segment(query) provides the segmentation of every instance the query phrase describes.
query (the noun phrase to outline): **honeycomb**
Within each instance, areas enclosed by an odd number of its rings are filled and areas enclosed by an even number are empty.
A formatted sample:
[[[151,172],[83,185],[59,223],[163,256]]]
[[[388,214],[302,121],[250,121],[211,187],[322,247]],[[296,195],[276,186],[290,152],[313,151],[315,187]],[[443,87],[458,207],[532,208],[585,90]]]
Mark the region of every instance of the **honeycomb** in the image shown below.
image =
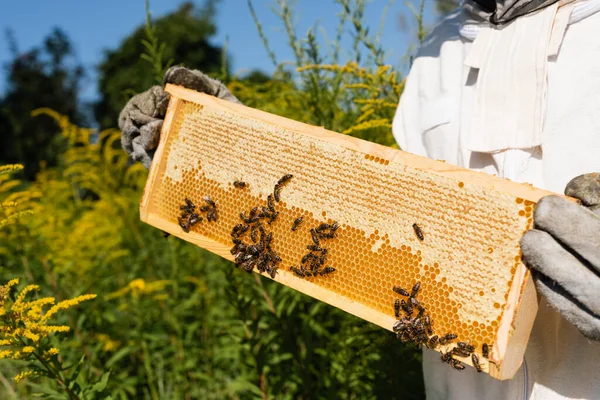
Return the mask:
[[[419,301],[427,309],[436,333],[455,333],[460,340],[479,348],[485,343],[493,346],[503,325],[511,290],[522,290],[525,275],[518,244],[520,237],[531,225],[535,202],[479,184],[476,179],[457,179],[453,174],[443,174],[431,168],[419,168],[404,162],[403,152],[379,146],[317,128],[306,134],[298,123],[280,124],[252,116],[252,110],[242,113],[226,109],[214,99],[201,101],[205,96],[200,95],[192,101],[173,97],[142,205],[142,219],[172,234],[201,245],[206,239],[206,248],[231,260],[232,228],[240,222],[240,212],[248,213],[255,206],[265,206],[276,182],[286,173],[294,176],[281,190],[281,201],[277,204],[278,218],[266,228],[273,233],[272,249],[283,259],[275,280],[337,306],[390,330],[395,320],[393,305],[398,295],[391,290],[395,285],[409,289],[417,282],[421,282]],[[335,221],[340,225],[335,237],[322,244],[328,251],[325,266],[336,268],[334,273],[301,278],[290,272],[290,266],[298,266],[312,241],[309,229]],[[184,233],[177,222],[185,197],[200,204],[206,195],[217,203],[218,221],[199,223]],[[299,216],[304,218],[296,231],[291,230],[292,225]],[[233,181],[247,182],[246,188],[235,188]],[[362,146],[378,150],[366,153]],[[423,236],[417,235],[415,223]]]

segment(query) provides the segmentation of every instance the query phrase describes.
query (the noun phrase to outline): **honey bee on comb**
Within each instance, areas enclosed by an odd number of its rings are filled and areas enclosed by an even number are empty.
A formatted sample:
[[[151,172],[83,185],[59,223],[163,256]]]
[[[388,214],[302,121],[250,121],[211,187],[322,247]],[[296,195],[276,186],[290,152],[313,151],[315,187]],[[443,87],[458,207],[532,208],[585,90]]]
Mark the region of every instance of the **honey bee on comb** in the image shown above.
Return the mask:
[[[191,214],[190,214],[188,222],[190,226],[194,226],[195,225],[203,220],[203,218],[198,215],[199,214],[193,213]]]
[[[420,282],[416,282],[411,291],[410,296],[412,298],[416,297],[420,288]]]
[[[275,212],[274,202],[273,199],[273,195],[271,194],[269,194],[267,198],[267,202],[268,208],[270,211],[271,212]]]
[[[286,174],[275,184],[273,195],[275,200],[278,202],[280,201],[280,193],[282,186],[290,180],[293,176],[292,174]]]
[[[336,271],[336,269],[332,267],[325,267],[318,273],[322,276],[332,273]]]
[[[403,296],[407,296],[406,297],[410,296],[410,293],[404,289],[398,286],[394,286],[393,289],[393,291]]]
[[[442,346],[443,345],[457,338],[457,336],[456,334],[448,333],[439,339],[439,342]]]
[[[471,358],[473,365],[477,371],[478,373],[482,372],[482,369],[479,363],[479,359],[476,354],[472,354],[471,357]]]
[[[412,226],[415,233],[417,237],[420,241],[422,241],[424,240],[424,236],[421,228],[415,222]]]
[[[310,231],[311,237],[313,241],[316,245],[320,245],[320,243],[318,235],[314,229],[311,229]]]
[[[489,359],[489,347],[487,343],[483,343],[482,346],[482,356],[487,359],[488,357]]]
[[[235,188],[242,189],[247,187],[249,185],[245,182],[241,181],[234,181],[233,184]]]
[[[296,231],[302,222],[303,221],[303,217],[302,216],[298,218],[293,222],[291,230],[294,231]]]
[[[399,299],[395,299],[394,304],[394,313],[396,318],[399,318],[400,314],[400,301]]]
[[[290,266],[290,271],[291,271],[296,275],[300,277],[304,277],[306,276],[304,271],[299,268],[294,266]]]

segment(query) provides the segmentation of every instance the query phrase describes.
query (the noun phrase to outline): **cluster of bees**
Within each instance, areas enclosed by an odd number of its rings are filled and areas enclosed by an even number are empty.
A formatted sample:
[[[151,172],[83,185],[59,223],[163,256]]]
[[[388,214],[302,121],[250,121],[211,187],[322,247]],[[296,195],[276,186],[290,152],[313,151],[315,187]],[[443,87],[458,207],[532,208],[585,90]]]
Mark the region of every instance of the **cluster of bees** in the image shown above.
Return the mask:
[[[393,291],[398,294],[407,298],[406,300],[395,299],[394,304],[394,312],[395,316],[398,320],[393,324],[393,330],[396,334],[398,338],[404,342],[411,342],[417,345],[423,345],[434,350],[439,345],[446,345],[457,339],[457,335],[452,333],[448,333],[442,336],[435,335],[429,314],[416,298],[420,288],[420,282],[417,282],[412,288],[410,292],[398,286],[393,286]],[[473,345],[463,342],[457,342],[457,345],[449,351],[441,353],[441,361],[448,364],[456,370],[461,371],[465,369],[464,364],[453,356],[464,357],[471,357],[473,365],[479,373],[482,371],[478,356],[474,353],[475,349]],[[489,358],[489,347],[485,342],[482,346],[482,354],[484,358]],[[402,310],[404,315],[400,316]]]
[[[204,218],[199,214],[204,212],[207,222],[217,221],[217,209],[216,204],[209,196],[205,196],[203,199],[206,204],[202,206],[196,211],[197,207],[189,198],[185,198],[185,204],[180,206],[181,214],[178,218],[178,222],[181,228],[187,233],[189,232],[191,227],[203,221]]]
[[[303,277],[307,277],[320,275],[322,276],[336,271],[334,267],[324,267],[328,251],[327,249],[322,247],[321,242],[326,241],[324,240],[335,238],[337,229],[339,228],[339,224],[336,221],[331,224],[322,223],[316,228],[310,230],[312,241],[313,243],[307,246],[308,253],[301,259],[301,267],[291,266],[290,269],[296,276]],[[296,230],[297,227],[296,220],[292,226],[292,230]]]
[[[268,196],[266,206],[252,208],[247,216],[243,211],[240,215],[241,223],[234,226],[231,232],[232,241],[234,245],[229,252],[234,256],[236,267],[240,267],[247,272],[252,272],[255,268],[260,272],[267,272],[273,279],[277,273],[278,265],[283,259],[271,248],[273,237],[272,231],[267,233],[264,223],[271,224],[276,220],[279,213],[275,208],[275,202],[280,202],[280,192],[283,187],[294,175],[286,174],[275,185],[273,193]],[[247,183],[240,181],[236,181],[232,184],[237,188],[242,189],[247,187]],[[245,243],[242,239],[245,234],[248,234],[250,241]]]

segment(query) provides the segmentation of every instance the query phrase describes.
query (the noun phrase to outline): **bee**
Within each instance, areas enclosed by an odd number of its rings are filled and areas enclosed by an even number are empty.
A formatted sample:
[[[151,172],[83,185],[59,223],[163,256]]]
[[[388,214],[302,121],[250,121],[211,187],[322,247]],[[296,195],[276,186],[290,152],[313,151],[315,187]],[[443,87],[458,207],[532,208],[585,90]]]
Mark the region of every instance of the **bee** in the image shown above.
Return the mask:
[[[412,297],[414,298],[417,294],[419,290],[420,286],[420,282],[417,282],[413,287],[411,291],[410,297]]]
[[[450,352],[445,352],[447,353],[442,353],[441,357],[441,361],[445,363],[449,363],[453,360],[452,355]]]
[[[394,332],[398,332],[402,330],[405,327],[401,320],[399,320],[395,322],[393,326],[393,330]]]
[[[483,343],[482,346],[482,356],[487,359],[488,357],[489,359],[489,347],[487,343]]]
[[[393,291],[403,296],[407,296],[407,298],[410,294],[404,289],[398,286],[394,286],[393,289]]]
[[[456,347],[451,350],[452,354],[462,357],[468,357],[471,353],[466,350],[466,349],[458,347]]]
[[[212,200],[210,196],[206,196],[203,198],[206,203],[211,207],[216,208],[216,203]]]
[[[250,237],[252,241],[252,242],[257,243],[258,241],[258,233],[259,235],[258,225],[253,225],[250,232]]]
[[[415,223],[412,226],[415,233],[419,240],[422,241],[424,240],[424,236],[422,231],[420,227]]]
[[[328,252],[327,249],[322,249],[321,254],[319,258],[319,264],[322,265],[325,263],[325,260]]]
[[[435,348],[438,342],[438,337],[439,336],[435,335],[429,338],[428,347],[433,348]]]
[[[240,181],[234,181],[233,184],[235,188],[242,189],[246,187],[247,187],[248,184],[246,182]]]
[[[330,238],[335,238],[335,234],[339,226],[338,222],[334,222],[330,227],[330,231],[329,233],[325,235],[325,237]]]
[[[249,225],[245,224],[236,224],[232,230],[231,235],[231,236],[235,238],[242,236],[249,228]]]
[[[277,266],[273,266],[267,271],[272,279],[274,279],[277,273],[278,268]]]
[[[280,186],[284,184],[294,176],[291,174],[285,174],[277,183],[277,185]]]
[[[310,230],[310,231],[313,242],[317,245],[321,245],[320,244],[317,232],[313,229]]]
[[[400,312],[400,301],[399,299],[395,299],[394,304],[394,313],[396,318],[399,318]]]
[[[306,276],[304,271],[301,269],[294,266],[291,266],[290,269],[294,274],[300,277],[304,277]]]
[[[401,307],[404,312],[409,316],[411,316],[413,312],[412,305],[411,307],[410,303],[405,302],[405,300],[402,300],[401,303]]]
[[[308,264],[307,266],[304,266],[309,273],[316,276],[319,271],[320,264],[319,263],[318,257],[312,253],[312,257],[308,258],[311,260]]]
[[[274,212],[270,214],[268,220],[268,224],[270,224],[275,221],[275,220],[277,217],[279,213],[280,212]]]
[[[217,221],[217,214],[216,209],[211,209],[207,214],[207,216],[206,217],[208,222],[215,221]]]
[[[278,203],[280,200],[280,192],[281,188],[287,181],[293,177],[294,176],[290,174],[286,174],[278,181],[274,188],[274,192],[273,193],[274,198]]]
[[[190,227],[188,222],[183,220],[181,217],[177,219],[180,226],[183,230],[184,232],[188,233]]]
[[[422,310],[423,308],[415,297],[410,297],[409,300],[412,306],[417,309]]]
[[[325,267],[320,271],[320,275],[322,276],[327,274],[332,273],[336,271],[336,269],[332,267]]]
[[[321,223],[316,229],[316,232],[320,233],[328,229],[330,229],[331,226],[330,225],[325,223]]]
[[[279,202],[280,200],[280,187],[276,186],[275,187],[273,194],[275,201]]]
[[[311,253],[307,253],[301,260],[301,264],[305,264],[311,259],[316,257],[315,255]]]
[[[192,213],[189,218],[188,222],[190,226],[194,226],[195,225],[203,220],[204,219],[197,214],[196,213]]]
[[[244,271],[248,272],[248,273],[252,272],[255,266],[255,262],[251,261],[247,261],[240,264],[240,265]]]
[[[185,197],[186,209],[187,210],[195,210],[196,206],[190,199],[186,198]]]
[[[321,247],[315,244],[312,244],[307,246],[307,249],[311,251],[315,251],[319,252],[323,250]]]
[[[299,226],[302,222],[303,221],[303,217],[302,216],[298,218],[293,222],[291,230],[294,231],[296,231]]]
[[[428,335],[432,335],[433,334],[433,330],[431,324],[430,318],[429,315],[425,315],[424,320],[424,324]]]
[[[456,339],[457,337],[457,335],[456,334],[448,333],[439,339],[440,344],[443,345],[447,343],[452,340]]]
[[[463,342],[458,342],[457,344],[459,348],[460,348],[464,349],[470,353],[474,352],[474,346],[471,345]]]
[[[262,252],[262,250],[261,246],[257,245],[251,245],[247,247],[247,251],[250,256],[255,256]]]
[[[481,367],[479,363],[479,359],[477,355],[472,353],[471,358],[473,365],[477,371],[478,373],[483,371],[482,370]]]
[[[271,260],[276,264],[282,261],[281,257],[277,254],[273,252],[271,252],[270,255],[269,254]]]
[[[465,368],[464,364],[460,361],[452,358],[450,361],[450,364],[453,369],[460,371],[464,370]]]
[[[271,195],[268,195],[267,200],[268,208],[271,212],[275,212],[275,209],[273,199],[273,195],[269,194]]]

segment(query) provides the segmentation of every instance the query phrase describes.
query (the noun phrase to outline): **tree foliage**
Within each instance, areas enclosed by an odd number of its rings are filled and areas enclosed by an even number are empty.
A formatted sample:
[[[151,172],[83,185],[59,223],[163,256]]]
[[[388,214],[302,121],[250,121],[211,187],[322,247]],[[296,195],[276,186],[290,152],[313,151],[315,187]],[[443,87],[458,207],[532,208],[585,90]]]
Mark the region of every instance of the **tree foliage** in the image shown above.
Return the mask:
[[[99,65],[99,80],[98,85],[100,96],[94,110],[96,119],[102,128],[116,127],[119,112],[132,95],[147,90],[151,85],[158,84],[155,80],[156,72],[141,55],[148,51],[147,25],[142,25],[124,39],[117,49],[106,51],[103,61]],[[221,67],[222,49],[218,46],[213,45],[208,41],[217,30],[213,22],[215,1],[207,1],[201,9],[190,2],[183,3],[176,11],[153,21],[155,35],[159,38],[164,46],[163,61],[174,60],[178,63],[201,70],[207,73],[218,73]]]
[[[13,60],[6,66],[8,71],[8,84],[6,93],[0,100],[0,163],[20,163],[25,165],[25,176],[31,180],[39,170],[41,162],[50,166],[57,165],[59,155],[66,144],[58,133],[53,122],[48,119],[30,119],[31,110],[41,107],[49,107],[67,116],[76,123],[84,123],[78,104],[78,93],[85,70],[73,59],[74,53],[72,43],[64,32],[56,29],[45,38],[42,45],[24,53],[19,53],[17,46],[12,37],[8,37],[13,53]]]

